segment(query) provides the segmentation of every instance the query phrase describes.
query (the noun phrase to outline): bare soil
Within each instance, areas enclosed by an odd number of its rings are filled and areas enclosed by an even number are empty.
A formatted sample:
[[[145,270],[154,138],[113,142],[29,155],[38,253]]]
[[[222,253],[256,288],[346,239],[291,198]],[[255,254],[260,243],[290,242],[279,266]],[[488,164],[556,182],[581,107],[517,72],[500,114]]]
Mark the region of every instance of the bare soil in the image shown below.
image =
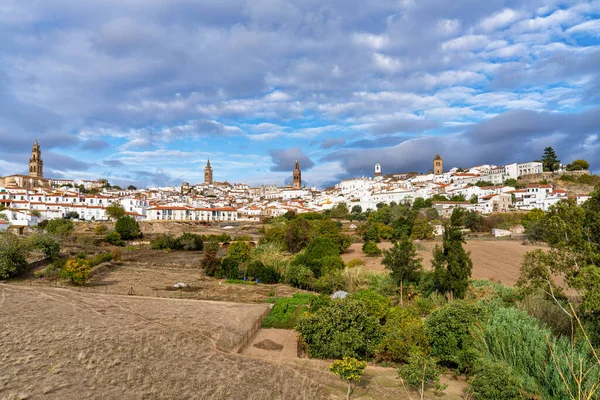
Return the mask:
[[[473,263],[472,275],[474,279],[488,279],[508,285],[514,285],[519,277],[521,264],[525,253],[542,247],[538,245],[525,245],[518,241],[510,240],[468,240],[464,248],[470,252]],[[381,272],[386,270],[381,263],[382,257],[367,257],[362,251],[362,243],[354,243],[342,257],[345,262],[357,258],[365,261],[365,268],[372,271]],[[416,243],[419,256],[423,258],[423,264],[426,269],[430,269],[433,249],[436,244],[441,244],[440,240],[434,241],[422,241]],[[377,244],[382,250],[391,248],[392,244],[387,242]]]

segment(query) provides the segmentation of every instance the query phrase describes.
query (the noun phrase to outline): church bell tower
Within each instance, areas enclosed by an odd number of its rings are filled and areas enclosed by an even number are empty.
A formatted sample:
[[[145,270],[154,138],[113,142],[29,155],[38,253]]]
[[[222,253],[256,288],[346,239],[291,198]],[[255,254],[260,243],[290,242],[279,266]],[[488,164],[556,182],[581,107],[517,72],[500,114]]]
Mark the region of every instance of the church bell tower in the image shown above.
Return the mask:
[[[299,163],[296,159],[295,168],[293,172],[293,188],[299,190],[297,189],[301,189],[302,184],[301,177],[301,171],[299,165]]]
[[[29,176],[37,178],[43,178],[43,162],[41,156],[41,152],[40,147],[37,140],[36,140],[33,146],[32,151],[31,157],[29,161]]]

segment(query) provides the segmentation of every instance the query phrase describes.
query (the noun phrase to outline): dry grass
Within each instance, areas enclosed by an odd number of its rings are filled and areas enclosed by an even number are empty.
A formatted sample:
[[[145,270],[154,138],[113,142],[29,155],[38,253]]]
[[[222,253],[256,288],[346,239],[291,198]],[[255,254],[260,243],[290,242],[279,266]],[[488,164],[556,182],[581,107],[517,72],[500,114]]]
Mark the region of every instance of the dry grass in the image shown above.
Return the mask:
[[[514,285],[519,277],[521,264],[525,253],[540,248],[540,246],[524,245],[520,242],[509,240],[472,240],[466,242],[465,249],[470,252],[473,263],[472,275],[474,279],[485,279],[498,281],[507,285]],[[357,258],[365,261],[365,269],[372,271],[385,271],[384,267],[381,263],[382,257],[366,257],[361,249],[362,244],[356,243],[351,246],[348,252],[342,255],[343,260],[347,262],[353,259]],[[431,268],[431,261],[433,249],[436,243],[441,245],[439,241],[423,241],[417,243],[418,255],[423,258],[423,264],[426,269]],[[389,243],[379,243],[378,246],[382,249],[388,249],[393,245]]]

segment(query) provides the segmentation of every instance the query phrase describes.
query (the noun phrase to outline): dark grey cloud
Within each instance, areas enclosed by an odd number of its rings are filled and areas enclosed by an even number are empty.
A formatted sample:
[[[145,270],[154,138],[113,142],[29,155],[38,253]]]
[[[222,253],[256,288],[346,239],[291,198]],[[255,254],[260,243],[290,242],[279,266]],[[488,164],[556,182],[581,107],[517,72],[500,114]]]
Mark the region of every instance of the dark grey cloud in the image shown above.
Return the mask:
[[[58,153],[51,151],[47,151],[42,154],[42,159],[43,157],[45,167],[53,170],[65,172],[68,171],[84,171],[89,169],[95,164],[80,161],[70,156]]]
[[[328,149],[345,144],[346,142],[345,138],[327,138],[329,139],[324,139],[321,143],[320,147],[323,149]]]
[[[102,163],[105,166],[113,168],[122,167],[125,165],[122,161],[118,160],[103,160]]]
[[[269,150],[269,153],[272,159],[273,165],[270,171],[290,171],[294,169],[295,163],[298,160],[301,170],[308,170],[315,165],[306,154],[305,155],[300,147],[294,147],[296,148],[282,149],[277,149]]]
[[[371,132],[375,135],[385,135],[401,133],[418,133],[434,129],[440,127],[440,123],[433,121],[412,119],[410,120],[401,120],[377,124],[371,128]]]
[[[82,146],[83,151],[84,150],[92,150],[90,151],[102,150],[110,147],[110,145],[107,141],[100,139],[91,139],[86,141],[85,141]]]
[[[411,137],[405,137],[389,136],[373,139],[365,139],[352,142],[347,144],[342,147],[351,148],[357,148],[368,149],[383,148],[387,147],[394,146],[407,140],[411,139]]]

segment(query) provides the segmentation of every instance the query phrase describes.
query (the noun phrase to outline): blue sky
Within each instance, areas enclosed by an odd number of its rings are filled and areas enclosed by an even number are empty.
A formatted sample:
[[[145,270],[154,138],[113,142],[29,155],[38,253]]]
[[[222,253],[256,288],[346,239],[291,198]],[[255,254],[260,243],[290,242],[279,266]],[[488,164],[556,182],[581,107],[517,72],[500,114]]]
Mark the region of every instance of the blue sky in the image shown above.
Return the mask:
[[[300,161],[305,181],[322,187],[348,177],[372,174],[374,164],[380,162],[384,173],[429,170],[434,154],[441,153],[447,166],[463,167],[485,163],[502,164],[539,158],[545,146],[554,146],[563,163],[585,157],[595,169],[600,163],[600,1],[360,0],[317,1],[243,0],[222,1],[162,0],[66,0],[40,1],[2,0],[0,10],[0,174],[25,173],[32,142],[37,138],[42,146],[46,176],[89,179],[106,178],[114,183],[144,186],[201,182],[206,159],[210,158],[216,180],[257,184],[289,181],[296,158]]]

